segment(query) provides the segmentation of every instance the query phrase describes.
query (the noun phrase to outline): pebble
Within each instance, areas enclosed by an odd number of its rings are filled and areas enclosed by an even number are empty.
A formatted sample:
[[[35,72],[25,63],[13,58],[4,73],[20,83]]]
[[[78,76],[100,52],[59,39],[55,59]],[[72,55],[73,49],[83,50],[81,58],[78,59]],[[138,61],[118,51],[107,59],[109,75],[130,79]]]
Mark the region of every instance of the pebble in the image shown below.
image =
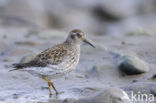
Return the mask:
[[[90,97],[86,99],[81,99],[73,103],[131,103],[129,98],[126,92],[119,88],[113,87],[108,88],[107,90],[105,90],[98,94],[92,97]]]
[[[118,53],[110,53],[114,55],[112,56],[116,59],[118,68],[124,73],[128,75],[134,75],[148,72],[150,69],[147,63],[138,57],[134,55],[131,55],[127,54],[129,55],[125,55]]]
[[[26,63],[32,60],[37,54],[33,53],[27,55],[22,58],[21,57],[20,63]]]

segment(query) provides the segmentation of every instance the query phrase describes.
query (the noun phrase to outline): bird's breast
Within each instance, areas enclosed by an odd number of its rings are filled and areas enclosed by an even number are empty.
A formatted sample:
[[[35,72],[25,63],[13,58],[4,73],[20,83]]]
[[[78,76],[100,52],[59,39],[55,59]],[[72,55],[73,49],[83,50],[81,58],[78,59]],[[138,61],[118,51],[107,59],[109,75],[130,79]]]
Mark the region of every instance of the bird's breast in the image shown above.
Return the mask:
[[[76,67],[79,61],[80,55],[80,49],[78,48],[74,49],[72,49],[68,52],[67,56],[63,62],[62,61],[62,65],[60,65],[60,69],[62,69],[66,72],[68,72],[73,71]]]

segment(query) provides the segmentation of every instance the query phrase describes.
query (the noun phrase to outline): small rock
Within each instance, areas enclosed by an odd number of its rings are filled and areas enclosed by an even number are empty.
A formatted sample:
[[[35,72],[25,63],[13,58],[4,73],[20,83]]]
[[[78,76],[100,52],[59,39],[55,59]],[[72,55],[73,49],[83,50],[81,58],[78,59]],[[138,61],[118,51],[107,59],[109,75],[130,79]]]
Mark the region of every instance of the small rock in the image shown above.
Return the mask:
[[[98,5],[93,8],[93,13],[95,17],[101,21],[110,21],[108,22],[118,21],[122,18],[120,17],[116,15],[114,15],[116,14],[109,11],[107,11],[109,10],[100,5]]]
[[[138,82],[138,80],[133,80],[132,83],[134,83]]]
[[[156,75],[155,73],[152,77],[152,79],[156,79]]]
[[[119,74],[118,70],[114,69],[116,70],[113,69],[117,67],[111,64],[113,63],[108,62],[106,63],[105,61],[105,64],[97,64],[93,65],[93,67],[86,72],[85,73],[86,78],[88,78],[97,79],[102,81],[112,78],[110,79],[119,78],[120,74]]]
[[[35,54],[30,54],[23,57],[20,61],[20,63],[26,63],[32,60],[37,54],[33,53]]]
[[[112,87],[108,89],[96,95],[96,96],[85,99],[81,99],[75,102],[76,103],[131,103],[129,98],[126,92],[122,90],[119,88]]]
[[[115,58],[117,61],[118,68],[124,73],[128,75],[134,75],[148,72],[150,70],[146,62],[142,60],[136,56],[132,55],[123,55],[116,53],[112,53]]]

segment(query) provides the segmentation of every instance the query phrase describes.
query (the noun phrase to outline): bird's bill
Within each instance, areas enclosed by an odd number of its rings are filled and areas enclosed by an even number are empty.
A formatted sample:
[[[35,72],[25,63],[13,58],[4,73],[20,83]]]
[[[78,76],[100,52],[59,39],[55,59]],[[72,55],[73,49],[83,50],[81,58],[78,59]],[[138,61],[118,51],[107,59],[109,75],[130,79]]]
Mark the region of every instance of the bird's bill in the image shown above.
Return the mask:
[[[93,47],[94,48],[96,47],[87,40],[88,39],[83,38],[82,41],[87,44]]]

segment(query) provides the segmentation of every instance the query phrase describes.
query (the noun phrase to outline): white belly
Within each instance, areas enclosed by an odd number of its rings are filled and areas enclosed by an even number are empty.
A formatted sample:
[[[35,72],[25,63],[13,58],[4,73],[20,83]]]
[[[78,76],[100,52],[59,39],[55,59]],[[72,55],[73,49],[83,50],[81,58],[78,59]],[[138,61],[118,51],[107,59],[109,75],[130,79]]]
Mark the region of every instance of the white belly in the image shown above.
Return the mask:
[[[34,75],[40,76],[42,75],[55,77],[56,79],[56,76],[62,75],[63,73],[63,75],[68,73],[74,70],[75,70],[76,67],[79,61],[79,57],[75,57],[74,59],[70,58],[72,59],[68,59],[61,63],[62,64],[56,65],[50,65],[50,64],[45,67],[31,67],[23,69],[21,70],[23,71],[27,71]]]

